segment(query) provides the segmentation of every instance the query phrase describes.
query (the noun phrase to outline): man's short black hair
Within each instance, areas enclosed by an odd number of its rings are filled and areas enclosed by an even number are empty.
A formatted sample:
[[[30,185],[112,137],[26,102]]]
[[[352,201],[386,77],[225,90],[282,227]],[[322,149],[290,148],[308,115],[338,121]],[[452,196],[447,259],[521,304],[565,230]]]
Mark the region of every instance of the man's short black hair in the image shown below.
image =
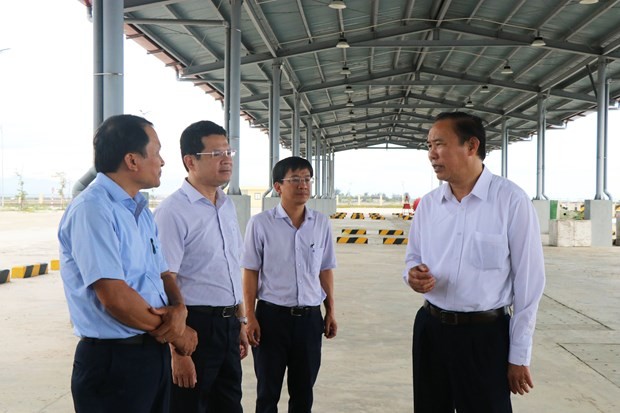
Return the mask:
[[[112,116],[107,119],[100,125],[95,134],[93,141],[95,171],[103,173],[117,172],[126,154],[131,153],[138,153],[145,157],[147,156],[146,150],[149,140],[149,138],[145,130],[145,126],[152,126],[152,123],[142,117],[124,114]]]
[[[461,145],[468,141],[472,136],[478,139],[480,143],[477,154],[481,160],[484,160],[486,156],[486,134],[482,119],[481,118],[471,114],[463,112],[443,112],[436,116],[435,122],[445,120],[453,120],[454,129],[460,140]]]
[[[200,160],[200,155],[195,155],[197,153],[203,152],[204,148],[202,138],[211,135],[220,135],[227,136],[225,129],[213,122],[202,120],[194,123],[188,126],[182,133],[180,140],[180,146],[182,159],[186,155],[194,155]],[[183,161],[184,168],[188,171],[188,168]]]
[[[295,156],[292,156],[281,160],[273,167],[272,176],[273,183],[279,182],[281,183],[284,178],[289,171],[294,171],[306,169],[310,171],[310,176],[313,177],[313,169],[311,163],[307,159]]]

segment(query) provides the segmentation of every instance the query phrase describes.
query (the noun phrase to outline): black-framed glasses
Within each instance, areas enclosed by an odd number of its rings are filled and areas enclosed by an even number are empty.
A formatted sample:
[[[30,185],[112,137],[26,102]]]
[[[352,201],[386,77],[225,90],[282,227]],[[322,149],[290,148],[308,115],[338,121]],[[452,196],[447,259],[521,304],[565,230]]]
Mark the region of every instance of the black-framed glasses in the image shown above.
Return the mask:
[[[238,151],[231,149],[228,150],[226,150],[222,151],[218,150],[210,152],[205,152],[197,153],[194,155],[209,155],[213,158],[230,157],[234,157]]]
[[[307,185],[311,184],[314,182],[314,178],[310,177],[293,177],[289,178],[285,178],[281,180],[284,181],[288,181],[295,185],[298,185],[302,183],[302,182]]]

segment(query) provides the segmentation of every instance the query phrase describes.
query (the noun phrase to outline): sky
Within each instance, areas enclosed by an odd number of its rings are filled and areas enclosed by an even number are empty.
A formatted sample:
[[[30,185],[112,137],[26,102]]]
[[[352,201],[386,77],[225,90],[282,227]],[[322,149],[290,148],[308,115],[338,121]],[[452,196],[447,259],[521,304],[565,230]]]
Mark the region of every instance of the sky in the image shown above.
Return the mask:
[[[68,193],[75,182],[92,164],[93,115],[92,110],[92,25],[87,19],[85,7],[76,0],[54,1],[45,0],[15,1],[0,0],[0,50],[9,49],[0,53],[0,194],[11,198],[17,191],[17,172],[23,177],[25,191],[31,196],[48,195],[58,189],[58,179],[53,176],[62,172],[68,179]],[[162,143],[162,155],[166,163],[163,169],[161,186],[151,191],[154,195],[166,195],[177,189],[185,175],[179,152],[179,138],[183,128],[196,121],[205,119],[223,124],[222,104],[190,84],[176,81],[175,72],[131,41],[125,40],[125,112],[143,116],[153,123]],[[335,156],[335,187],[344,193],[358,194],[373,193],[422,195],[438,185],[424,151],[372,149],[338,152]],[[594,114],[569,124],[566,130],[546,131],[545,194],[551,199],[570,200],[592,199],[596,191],[596,118]],[[240,187],[268,186],[268,135],[249,127],[247,121],[241,120],[240,152],[234,160],[240,163]],[[536,195],[536,135],[531,141],[510,144],[508,150],[508,178],[516,182],[532,197]],[[620,111],[610,112],[608,159],[608,192],[620,198]],[[492,172],[501,174],[501,151],[492,151],[485,162]],[[281,158],[291,153],[281,149]]]

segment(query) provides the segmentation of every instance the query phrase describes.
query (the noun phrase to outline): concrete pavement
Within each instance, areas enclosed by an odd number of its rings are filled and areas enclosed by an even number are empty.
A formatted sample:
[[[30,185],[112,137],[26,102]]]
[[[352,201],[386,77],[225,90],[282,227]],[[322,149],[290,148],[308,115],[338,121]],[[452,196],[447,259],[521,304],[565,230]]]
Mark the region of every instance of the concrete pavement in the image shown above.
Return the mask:
[[[607,413],[620,412],[620,248],[567,248],[545,247],[547,286],[540,308],[531,369],[536,387],[527,396],[512,396],[515,412]],[[339,328],[338,337],[324,341],[322,367],[315,389],[315,412],[338,413],[368,412],[395,413],[412,412],[411,367],[411,335],[413,318],[423,299],[402,283],[401,276],[405,249],[403,245],[368,245],[338,244],[336,248],[339,266],[336,271],[336,305]],[[70,391],[70,378],[73,353],[77,339],[72,335],[59,272],[0,285],[0,413],[33,412],[73,412]],[[57,258],[56,228],[61,212],[40,212],[32,213],[0,212],[0,269]],[[358,220],[332,220],[335,237],[343,228],[386,229],[409,229],[409,222],[394,218],[387,209],[384,221]],[[255,393],[255,381],[250,355],[244,362],[244,409],[252,413]],[[287,396],[283,394],[279,411],[286,411]]]

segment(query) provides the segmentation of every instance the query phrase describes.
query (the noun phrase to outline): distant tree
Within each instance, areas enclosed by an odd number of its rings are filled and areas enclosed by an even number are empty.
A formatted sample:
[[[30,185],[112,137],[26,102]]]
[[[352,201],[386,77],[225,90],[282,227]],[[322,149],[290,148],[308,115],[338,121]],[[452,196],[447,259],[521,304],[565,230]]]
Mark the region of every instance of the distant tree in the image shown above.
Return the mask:
[[[64,209],[65,187],[66,189],[67,181],[66,176],[64,172],[56,172],[53,176],[53,178],[57,178],[59,183],[58,192],[60,199],[60,203],[61,209]]]
[[[17,195],[19,207],[20,210],[23,210],[24,206],[24,204],[27,193],[24,189],[24,182],[22,174],[20,172],[16,171],[15,173],[17,177]]]

